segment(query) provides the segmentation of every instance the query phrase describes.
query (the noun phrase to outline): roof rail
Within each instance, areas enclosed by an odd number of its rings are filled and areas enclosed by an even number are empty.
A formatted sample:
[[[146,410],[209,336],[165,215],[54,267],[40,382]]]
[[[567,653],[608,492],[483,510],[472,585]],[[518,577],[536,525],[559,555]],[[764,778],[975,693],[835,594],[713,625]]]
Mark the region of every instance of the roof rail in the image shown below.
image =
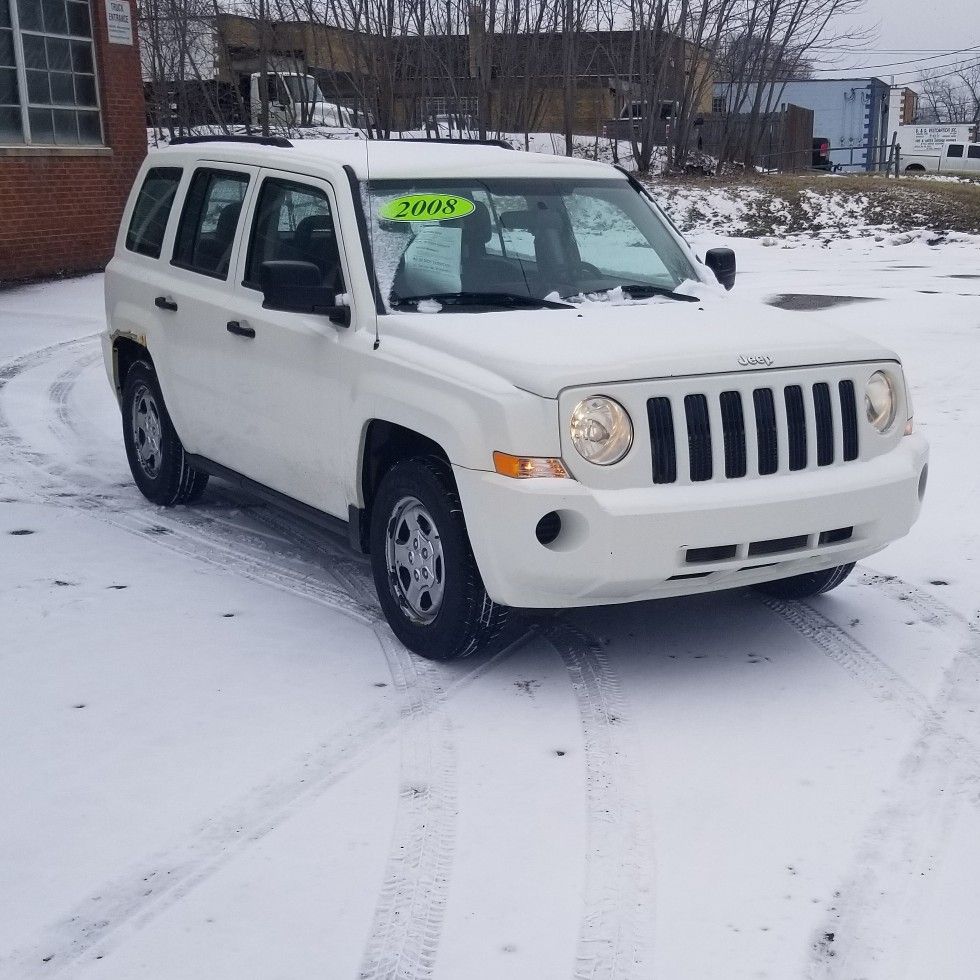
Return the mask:
[[[388,141],[393,142],[404,142],[425,143],[492,146],[512,150],[513,146],[505,140],[499,139],[459,138],[451,137],[408,137]]]
[[[184,136],[172,139],[168,145],[173,146],[215,142],[223,142],[242,143],[288,148],[293,145],[287,138],[279,136],[271,136],[223,135],[212,135]]]

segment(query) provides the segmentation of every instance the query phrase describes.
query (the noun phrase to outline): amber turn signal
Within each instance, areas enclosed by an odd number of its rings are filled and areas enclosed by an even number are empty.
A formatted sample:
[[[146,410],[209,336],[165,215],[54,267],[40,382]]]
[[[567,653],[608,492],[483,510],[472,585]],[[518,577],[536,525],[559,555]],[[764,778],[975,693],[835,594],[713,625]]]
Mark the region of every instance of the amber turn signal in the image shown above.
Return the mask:
[[[562,461],[556,458],[521,457],[495,451],[493,457],[495,471],[499,474],[507,477],[519,479],[540,477],[553,478],[568,478],[569,475]]]

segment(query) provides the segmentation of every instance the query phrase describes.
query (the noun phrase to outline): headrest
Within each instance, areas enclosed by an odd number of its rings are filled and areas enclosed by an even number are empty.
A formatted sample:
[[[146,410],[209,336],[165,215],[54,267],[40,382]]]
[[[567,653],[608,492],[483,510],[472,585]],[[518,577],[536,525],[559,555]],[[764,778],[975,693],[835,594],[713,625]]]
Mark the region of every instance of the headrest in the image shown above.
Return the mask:
[[[474,211],[464,217],[442,221],[440,224],[447,227],[461,227],[463,240],[468,243],[485,244],[491,240],[493,234],[492,223],[489,210],[486,205],[481,202],[474,202]]]
[[[311,215],[304,218],[298,223],[294,235],[294,242],[298,245],[309,243],[312,238],[314,232],[320,230],[332,230],[333,226],[333,222],[331,216],[322,214],[320,215]]]
[[[215,236],[221,241],[233,239],[242,207],[242,202],[234,202],[224,206],[219,215],[216,223],[215,232]]]

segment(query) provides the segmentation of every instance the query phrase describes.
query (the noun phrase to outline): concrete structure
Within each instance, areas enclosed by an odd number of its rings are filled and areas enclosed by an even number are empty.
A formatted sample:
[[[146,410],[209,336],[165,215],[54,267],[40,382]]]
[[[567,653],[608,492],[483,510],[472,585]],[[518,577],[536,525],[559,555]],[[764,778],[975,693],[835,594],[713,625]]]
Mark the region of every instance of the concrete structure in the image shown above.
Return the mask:
[[[891,139],[887,128],[890,86],[879,78],[862,78],[777,81],[763,90],[762,105],[776,111],[784,104],[794,104],[814,111],[813,137],[828,139],[832,148],[831,157],[832,163],[848,171],[874,169],[887,159],[887,148],[879,148]],[[751,110],[756,94],[756,84],[749,85],[741,100],[728,82],[715,85],[715,106],[729,112],[745,112]]]
[[[456,113],[476,120],[482,107],[490,129],[556,131],[563,128],[565,106],[563,37],[560,33],[534,32],[507,37],[506,43],[490,44],[475,22],[467,33],[420,37],[409,35],[385,39],[317,23],[293,20],[268,23],[264,36],[267,69],[313,74],[328,100],[371,111],[384,128],[420,128],[437,116]],[[250,17],[222,14],[195,20],[192,25],[154,25],[164,41],[175,45],[180,31],[193,64],[179,94],[171,78],[155,78],[148,55],[145,60],[150,122],[162,126],[178,98],[191,103],[185,111],[184,126],[213,122],[215,106],[227,121],[245,121],[248,77],[260,70],[262,39],[259,22]],[[570,96],[574,132],[594,135],[631,100],[642,98],[644,76],[655,74],[649,65],[637,71],[636,41],[631,31],[580,32],[574,36],[574,82]],[[660,97],[671,105],[684,98],[685,89],[696,94],[696,113],[708,113],[711,101],[710,63],[704,51],[679,38],[672,37],[661,44],[667,63]]]
[[[900,126],[907,126],[915,123],[918,111],[919,97],[918,93],[908,87],[898,86],[891,86],[889,96],[889,104],[886,134],[889,141]]]
[[[101,269],[111,256],[120,217],[133,178],[146,152],[146,132],[134,9],[125,0],[0,0],[0,285],[15,280]]]

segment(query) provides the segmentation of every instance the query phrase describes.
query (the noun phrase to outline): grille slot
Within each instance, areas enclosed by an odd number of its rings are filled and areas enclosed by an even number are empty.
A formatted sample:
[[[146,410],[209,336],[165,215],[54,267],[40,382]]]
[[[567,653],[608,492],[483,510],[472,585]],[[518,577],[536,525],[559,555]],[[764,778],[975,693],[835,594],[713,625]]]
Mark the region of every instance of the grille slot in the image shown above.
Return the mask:
[[[759,475],[768,475],[776,472],[778,465],[778,447],[774,397],[771,389],[761,388],[753,391],[753,399],[756,417],[759,469]]]
[[[793,471],[805,468],[807,456],[807,442],[805,413],[802,390],[799,385],[791,385],[784,388],[784,395],[787,419],[789,450],[789,469]]]
[[[656,397],[648,400],[647,407],[651,438],[653,482],[657,484],[675,483],[677,477],[676,468],[676,447],[672,408],[670,400],[665,397]]]
[[[721,393],[720,400],[723,428],[725,455],[725,469],[727,478],[738,478],[746,475],[746,455],[745,428],[741,397],[739,391],[726,391]]]
[[[798,536],[752,542],[749,546],[748,555],[750,557],[775,554],[806,547],[808,542],[807,534]]]
[[[692,563],[711,562],[728,560],[736,557],[737,551],[737,545],[729,545],[725,546],[716,546],[700,548],[689,548],[686,552],[686,563]]]
[[[850,540],[853,534],[853,527],[845,527],[826,531],[820,533],[818,541],[819,545],[823,545],[837,543]]]
[[[816,426],[817,458],[818,466],[825,466],[834,463],[834,434],[829,385],[823,382],[813,384],[813,396]]]
[[[859,450],[855,392],[854,383],[850,380],[846,379],[839,382],[839,393],[841,406],[843,438],[843,460],[848,461],[856,460]]]
[[[712,444],[707,399],[703,394],[686,395],[684,400],[688,434],[690,473],[691,481],[698,482],[710,480],[712,476]]]

